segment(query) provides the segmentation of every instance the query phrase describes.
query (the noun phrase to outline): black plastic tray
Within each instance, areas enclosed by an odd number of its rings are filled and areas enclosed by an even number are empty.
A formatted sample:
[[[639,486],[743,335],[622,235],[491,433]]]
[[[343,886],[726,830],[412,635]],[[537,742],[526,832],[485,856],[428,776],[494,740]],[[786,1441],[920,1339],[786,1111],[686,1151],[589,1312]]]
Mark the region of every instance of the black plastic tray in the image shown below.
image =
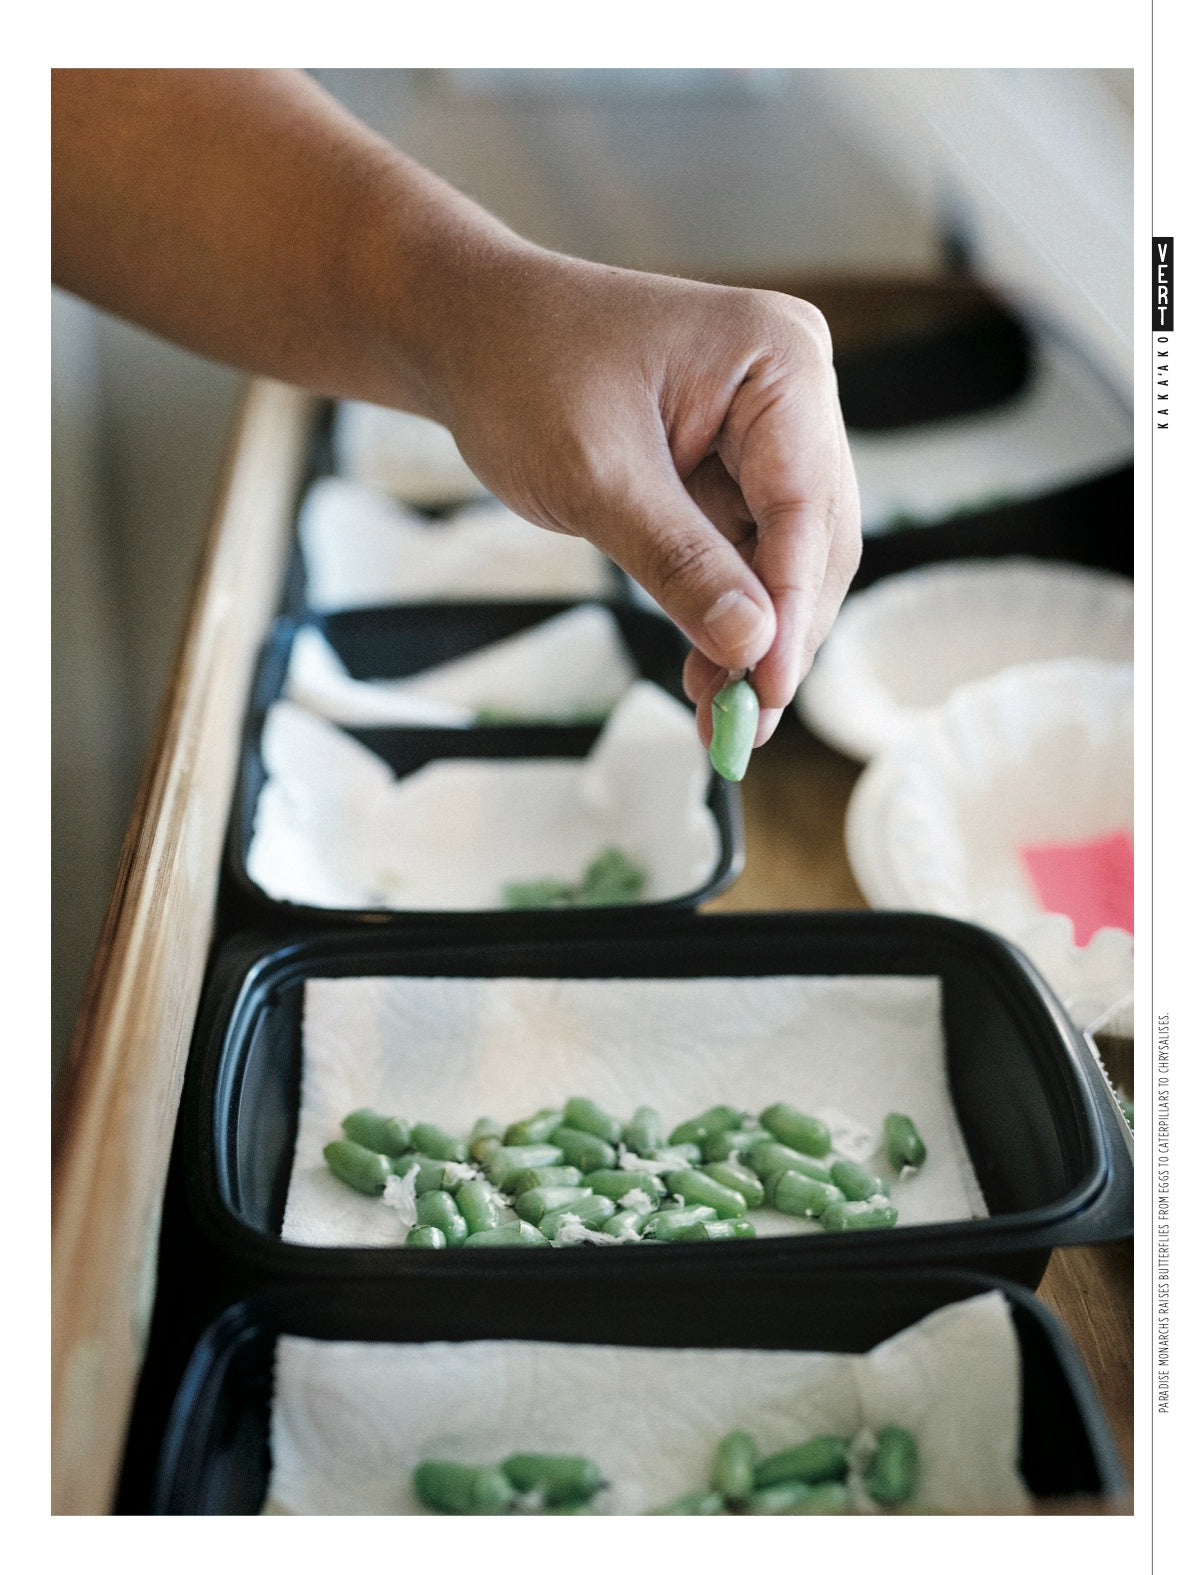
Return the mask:
[[[1033,365],[1030,332],[1002,303],[991,301],[938,327],[862,347],[836,356],[840,395],[849,432],[896,430],[1000,408],[1025,388]],[[1133,574],[1133,507],[1132,464],[1126,464],[1030,498],[963,510],[934,524],[897,525],[866,537],[853,589],[861,589],[892,573],[946,559],[1026,555],[1067,561]]]
[[[507,603],[425,603],[348,611],[307,620],[326,636],[355,679],[397,679],[475,650],[585,603],[545,600]],[[462,929],[477,925],[482,913],[498,926],[515,930],[538,920],[537,912],[496,910],[451,911],[319,908],[272,898],[251,879],[247,866],[255,809],[265,778],[260,739],[269,706],[281,695],[298,621],[279,620],[261,655],[244,731],[240,765],[226,845],[227,879],[244,922],[298,924],[364,923],[395,929]],[[584,758],[599,736],[599,726],[539,724],[452,729],[424,727],[347,727],[342,730],[378,754],[399,776],[439,759]],[[719,849],[715,870],[699,888],[674,898],[605,909],[613,919],[626,923],[634,914],[693,907],[721,892],[739,875],[745,859],[740,789],[711,772],[707,803],[716,823]],[[624,603],[604,603],[615,616],[637,672],[682,701],[681,673],[688,645],[675,627],[656,613]],[[552,910],[554,928],[589,926],[589,910]]]
[[[839,395],[847,431],[892,431],[1000,408],[1021,393],[1029,381],[1033,364],[1031,335],[1002,304],[990,301],[940,327],[897,336],[881,343],[868,344],[835,356]]]
[[[1009,1302],[1020,1347],[1023,1379],[1019,1468],[1034,1498],[1064,1499],[1077,1494],[1116,1498],[1127,1490],[1127,1479],[1097,1396],[1073,1346],[1057,1319],[1021,1287],[970,1274],[899,1271],[892,1274],[817,1275],[797,1284],[756,1284],[721,1274],[663,1300],[615,1292],[602,1305],[555,1304],[528,1282],[515,1281],[504,1299],[483,1304],[460,1301],[440,1314],[401,1308],[369,1287],[351,1286],[327,1296],[275,1294],[233,1304],[205,1331],[187,1364],[165,1429],[151,1502],[126,1502],[126,1510],[167,1514],[255,1514],[262,1508],[270,1473],[269,1431],[275,1342],[282,1332],[316,1338],[418,1342],[436,1339],[512,1338],[665,1347],[864,1351],[942,1306],[996,1288]]]
[[[933,524],[898,527],[864,536],[862,558],[850,590],[860,590],[896,572],[947,560],[1000,558],[1015,555],[1071,562],[1133,576],[1133,469],[1131,464],[1033,498],[963,512]]]
[[[688,1266],[858,1270],[900,1263],[960,1264],[1037,1285],[1053,1247],[1123,1237],[1132,1231],[1132,1167],[1093,1058],[1049,988],[1013,946],[981,928],[936,916],[880,912],[708,916],[678,915],[626,932],[607,924],[586,935],[460,939],[457,945],[334,930],[285,942],[244,938],[223,950],[214,969],[199,1019],[182,1109],[181,1142],[190,1214],[219,1261],[230,1296],[277,1281],[317,1283],[359,1277],[402,1285],[511,1286],[515,1279],[585,1293],[623,1282],[658,1288]],[[991,1217],[849,1235],[801,1234],[741,1242],[562,1251],[418,1252],[395,1248],[297,1246],[279,1239],[298,1122],[302,985],[312,976],[718,977],[793,974],[813,975],[919,975],[940,977],[950,1094]],[[531,1086],[536,1086],[536,1047],[530,1046]]]

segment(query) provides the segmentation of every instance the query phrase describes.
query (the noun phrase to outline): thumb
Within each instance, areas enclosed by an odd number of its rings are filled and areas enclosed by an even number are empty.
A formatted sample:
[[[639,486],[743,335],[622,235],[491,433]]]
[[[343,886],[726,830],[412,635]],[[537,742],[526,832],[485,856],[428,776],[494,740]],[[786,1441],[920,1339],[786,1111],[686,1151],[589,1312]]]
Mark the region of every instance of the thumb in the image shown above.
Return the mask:
[[[699,650],[720,668],[750,668],[772,648],[776,630],[775,610],[765,587],[734,546],[698,508],[673,470],[650,472],[649,466],[635,475],[621,475],[596,508],[589,509],[589,528],[583,533],[640,583]]]

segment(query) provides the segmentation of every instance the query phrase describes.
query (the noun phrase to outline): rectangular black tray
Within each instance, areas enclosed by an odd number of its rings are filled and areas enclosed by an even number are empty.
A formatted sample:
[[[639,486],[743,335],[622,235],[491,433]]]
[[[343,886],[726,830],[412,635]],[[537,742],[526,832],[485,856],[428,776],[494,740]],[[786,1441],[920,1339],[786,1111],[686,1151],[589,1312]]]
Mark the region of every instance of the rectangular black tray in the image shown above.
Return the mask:
[[[459,930],[477,925],[483,913],[502,931],[518,929],[538,920],[538,913],[505,910],[451,911],[319,908],[272,898],[250,877],[247,864],[256,806],[265,778],[260,739],[269,706],[282,694],[292,642],[300,623],[280,619],[263,651],[245,724],[238,777],[226,845],[225,868],[234,917],[244,923],[299,924],[363,923],[395,929],[425,928]],[[428,603],[364,609],[312,618],[356,679],[397,679],[492,643],[583,603],[566,601]],[[451,729],[428,727],[348,727],[343,730],[377,754],[400,776],[438,759],[584,758],[601,732],[596,725],[536,724]],[[635,915],[697,906],[728,887],[744,867],[744,838],[739,788],[712,772],[706,801],[716,823],[720,854],[713,872],[699,888],[675,898],[606,909],[615,920],[627,922]],[[608,604],[639,673],[682,701],[681,672],[688,645],[675,627],[656,613],[625,603]],[[588,925],[587,910],[552,910],[553,927]]]
[[[199,1018],[182,1108],[180,1136],[190,1215],[223,1266],[230,1290],[292,1280],[313,1284],[360,1277],[396,1285],[509,1286],[516,1279],[586,1294],[624,1282],[658,1287],[687,1267],[857,1270],[900,1263],[961,1264],[1037,1285],[1053,1247],[1127,1236],[1132,1228],[1132,1166],[1101,1084],[1101,1073],[1062,1007],[1017,948],[984,929],[938,916],[881,912],[706,916],[680,915],[634,930],[595,923],[591,934],[460,938],[457,944],[344,930],[282,940],[243,938],[224,948],[213,971]],[[951,1097],[991,1217],[844,1235],[802,1234],[741,1242],[558,1251],[420,1252],[394,1248],[296,1246],[279,1239],[293,1156],[298,1115],[303,984],[311,976],[716,977],[776,974],[938,976]],[[536,1086],[536,1046],[530,1046],[531,1086]]]
[[[816,1274],[798,1283],[759,1283],[719,1274],[665,1297],[649,1298],[615,1289],[602,1305],[556,1304],[530,1282],[515,1282],[506,1297],[483,1304],[460,1303],[434,1312],[400,1308],[374,1287],[348,1286],[324,1295],[276,1293],[233,1304],[203,1333],[178,1384],[158,1456],[154,1480],[126,1493],[126,1512],[170,1514],[256,1514],[263,1505],[270,1474],[270,1414],[275,1343],[281,1333],[317,1338],[414,1342],[504,1338],[650,1346],[862,1352],[948,1303],[998,1288],[1009,1302],[1023,1364],[1019,1468],[1034,1498],[1060,1500],[1079,1494],[1113,1499],[1127,1491],[1126,1475],[1097,1397],[1076,1350],[1057,1319],[1023,1288],[979,1275],[903,1271],[886,1274]]]
[[[1133,468],[1130,464],[1033,498],[966,511],[932,524],[897,528],[864,536],[862,559],[850,590],[860,590],[894,573],[944,560],[1001,558],[1016,555],[1076,563],[1133,576]]]
[[[1002,408],[1025,387],[1034,365],[1031,331],[1001,303],[991,300],[962,316],[953,313],[942,325],[864,346],[836,357],[840,393],[852,446],[856,431],[900,430]],[[946,559],[1024,555],[1071,561],[1133,574],[1133,511],[1132,464],[1123,464],[1030,498],[965,509],[934,524],[899,525],[867,535],[853,589],[861,589],[891,573]]]

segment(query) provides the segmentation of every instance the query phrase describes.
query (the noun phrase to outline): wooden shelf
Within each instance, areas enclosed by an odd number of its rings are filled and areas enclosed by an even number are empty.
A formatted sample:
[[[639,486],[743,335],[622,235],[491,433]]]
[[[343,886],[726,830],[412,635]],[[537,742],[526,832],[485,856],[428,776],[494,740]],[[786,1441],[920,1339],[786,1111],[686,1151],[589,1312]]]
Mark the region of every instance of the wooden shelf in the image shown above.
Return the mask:
[[[111,1506],[153,1302],[158,1222],[183,1075],[213,926],[219,870],[242,725],[256,655],[275,608],[298,484],[316,404],[308,395],[262,380],[251,386],[243,408],[93,963],[56,1110],[52,1204],[52,1508],[55,1513],[102,1514]]]

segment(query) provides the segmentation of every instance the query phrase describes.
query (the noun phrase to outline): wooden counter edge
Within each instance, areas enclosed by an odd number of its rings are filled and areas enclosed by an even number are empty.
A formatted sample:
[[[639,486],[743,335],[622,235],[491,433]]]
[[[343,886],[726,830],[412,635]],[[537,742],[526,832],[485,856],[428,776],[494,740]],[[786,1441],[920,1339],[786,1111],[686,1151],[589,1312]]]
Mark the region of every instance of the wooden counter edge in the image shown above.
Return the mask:
[[[52,1186],[52,1513],[97,1514],[110,1511],[153,1302],[159,1217],[180,1092],[212,931],[217,887],[244,712],[258,649],[275,608],[296,491],[317,402],[310,395],[274,382],[255,380],[244,399],[77,1022],[56,1113]]]

